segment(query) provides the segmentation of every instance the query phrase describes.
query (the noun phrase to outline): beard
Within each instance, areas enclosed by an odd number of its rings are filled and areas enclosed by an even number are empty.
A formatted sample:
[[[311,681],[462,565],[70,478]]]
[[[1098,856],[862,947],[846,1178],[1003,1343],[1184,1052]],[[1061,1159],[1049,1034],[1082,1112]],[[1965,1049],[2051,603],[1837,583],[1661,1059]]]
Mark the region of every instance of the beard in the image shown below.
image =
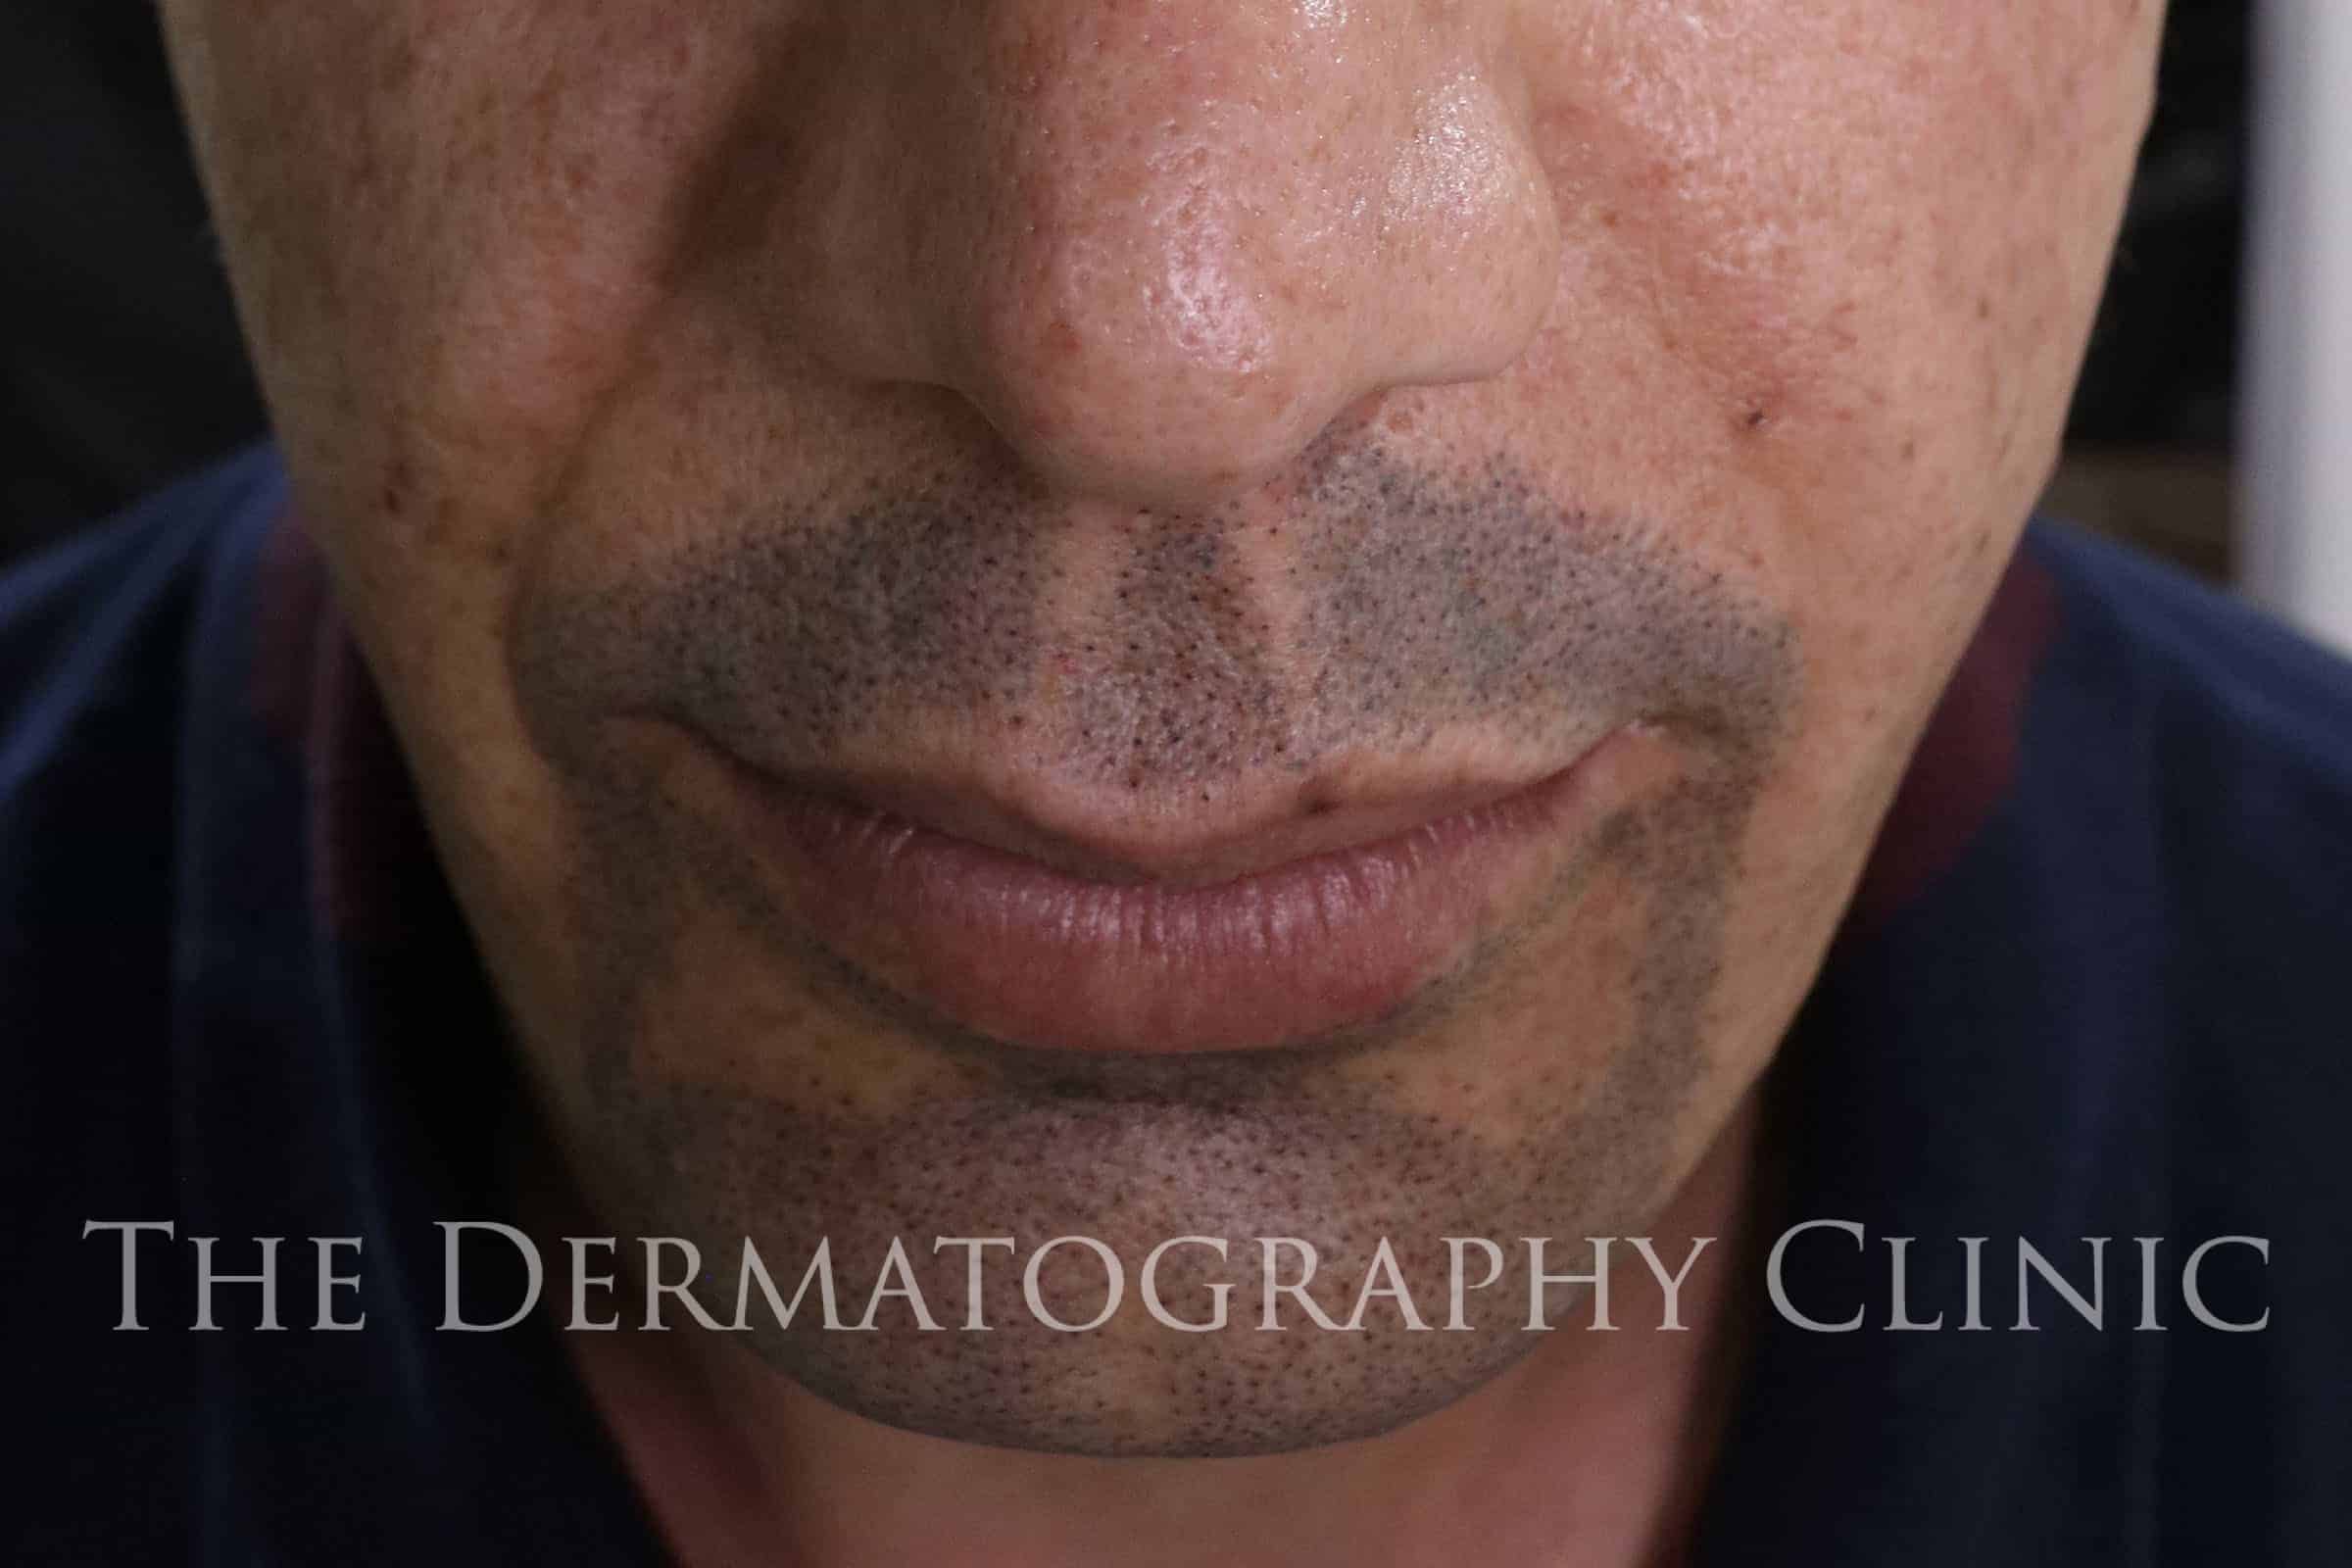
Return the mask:
[[[908,495],[798,516],[684,553],[635,581],[541,594],[525,618],[516,688],[583,825],[572,911],[584,957],[574,1147],[597,1207],[637,1234],[686,1237],[720,1279],[737,1279],[747,1243],[791,1288],[821,1243],[858,1323],[895,1242],[936,1330],[895,1294],[858,1329],[756,1313],[730,1337],[807,1389],[862,1416],[944,1438],[1077,1454],[1193,1456],[1269,1453],[1376,1435],[1456,1400],[1533,1349],[1580,1287],[1537,1280],[1519,1238],[1550,1238],[1553,1272],[1586,1266],[1585,1238],[1636,1232],[1668,1201],[1694,1092],[1709,1072],[1708,1027],[1744,834],[1796,692],[1787,624],[1632,524],[1565,512],[1499,467],[1448,478],[1361,452],[1314,457],[1290,498],[1282,595],[1268,593],[1238,517],[1146,519],[1083,610],[1056,586],[1053,530],[1015,487]],[[1677,762],[1555,846],[1539,893],[1388,1016],[1285,1049],[1126,1055],[1041,1050],[965,1029],[834,955],[823,939],[820,889],[785,894],[718,818],[616,735],[610,714],[654,711],[736,754],[773,764],[880,745],[975,709],[1020,713],[1060,773],[1189,800],[1273,768],[1309,775],[1324,758],[1409,749],[1472,724],[1534,750],[1595,712],[1672,730]],[[1220,1286],[1233,1294],[1224,1328],[1171,1328],[1134,1290],[1102,1320],[1105,1266],[1089,1247],[1059,1247],[1031,1276],[1017,1262],[1069,1236],[1108,1250],[1132,1287],[1152,1250],[1178,1237],[1223,1241],[1170,1250],[1156,1276],[1175,1315],[1199,1320]],[[1310,1243],[1323,1326],[1300,1303],[1267,1326],[1263,1238]],[[1451,1311],[1449,1237],[1501,1243],[1499,1274]],[[1384,1296],[1356,1308],[1384,1249],[1418,1314]],[[968,1252],[938,1238],[1004,1238],[974,1297]],[[1074,647],[1096,662],[1053,675]]]

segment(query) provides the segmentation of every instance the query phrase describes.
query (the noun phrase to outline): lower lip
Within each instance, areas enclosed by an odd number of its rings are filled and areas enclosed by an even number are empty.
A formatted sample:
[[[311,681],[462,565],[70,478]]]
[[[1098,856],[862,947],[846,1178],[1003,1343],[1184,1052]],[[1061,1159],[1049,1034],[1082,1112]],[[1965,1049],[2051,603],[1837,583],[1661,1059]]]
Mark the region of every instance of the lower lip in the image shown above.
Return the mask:
[[[745,770],[769,844],[780,848],[808,926],[828,950],[927,1011],[1010,1045],[1100,1054],[1163,1054],[1299,1046],[1393,1014],[1464,959],[1482,933],[1524,904],[1574,836],[1606,762],[1628,731],[1618,731],[1571,766],[1514,795],[1368,845],[1332,851],[1216,885],[1091,881],[867,808],[817,797]]]

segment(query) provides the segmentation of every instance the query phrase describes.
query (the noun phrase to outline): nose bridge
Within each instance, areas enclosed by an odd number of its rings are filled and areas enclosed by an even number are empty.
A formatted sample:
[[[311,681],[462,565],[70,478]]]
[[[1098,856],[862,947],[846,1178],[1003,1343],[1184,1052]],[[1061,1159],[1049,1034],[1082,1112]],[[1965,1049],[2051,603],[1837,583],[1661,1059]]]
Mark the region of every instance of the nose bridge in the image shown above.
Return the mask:
[[[1507,364],[1539,323],[1556,276],[1556,238],[1542,173],[1495,89],[1458,39],[1427,35],[1426,9],[1307,0],[1258,7],[1219,0],[1133,0],[1110,5],[1015,4],[994,9],[964,103],[974,117],[946,159],[961,191],[934,203],[916,290],[927,374],[969,397],[1027,464],[1058,487],[1149,505],[1196,505],[1221,498],[1280,468],[1346,406],[1387,386],[1488,374]]]

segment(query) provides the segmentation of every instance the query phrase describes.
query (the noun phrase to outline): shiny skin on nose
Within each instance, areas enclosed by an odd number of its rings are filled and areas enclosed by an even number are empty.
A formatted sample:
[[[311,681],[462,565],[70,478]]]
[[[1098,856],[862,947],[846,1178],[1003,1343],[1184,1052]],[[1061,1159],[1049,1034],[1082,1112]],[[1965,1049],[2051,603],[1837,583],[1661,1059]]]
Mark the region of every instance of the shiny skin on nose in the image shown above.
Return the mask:
[[[1559,231],[1549,189],[1514,106],[1521,99],[1480,7],[1308,0],[1238,8],[1228,0],[1147,0],[1086,5],[1021,2],[948,8],[918,36],[795,72],[827,131],[798,139],[817,161],[792,180],[788,313],[797,337],[843,373],[948,388],[976,408],[1021,464],[1058,491],[1142,506],[1200,507],[1251,487],[1284,466],[1341,412],[1387,388],[1480,378],[1507,368],[1542,323],[1558,279]]]

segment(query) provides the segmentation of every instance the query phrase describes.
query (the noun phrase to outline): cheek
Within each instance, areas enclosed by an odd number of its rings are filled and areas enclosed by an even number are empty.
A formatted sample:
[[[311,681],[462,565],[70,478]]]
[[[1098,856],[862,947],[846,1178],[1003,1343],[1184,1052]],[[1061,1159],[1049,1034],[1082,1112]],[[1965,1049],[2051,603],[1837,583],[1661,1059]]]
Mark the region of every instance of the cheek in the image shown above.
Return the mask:
[[[1642,377],[1679,416],[1672,435],[1628,429],[1662,483],[1696,489],[1695,468],[1772,532],[1791,600],[1818,619],[1813,642],[1838,662],[1880,661],[1897,685],[1929,686],[1959,639],[2048,471],[2147,109],[2158,17],[2152,7],[1949,0],[1897,7],[1847,0],[1758,10],[1724,2],[1679,7],[1685,25],[1666,26],[1652,5],[1613,10],[1583,48],[1558,58],[1536,112],[1571,255],[1551,321],[1560,342],[1612,344],[1610,381]],[[1624,408],[1600,378],[1555,368],[1560,406]],[[1565,352],[1554,368],[1592,359]]]
[[[518,545],[509,521],[525,514],[598,399],[622,374],[654,319],[663,277],[686,235],[699,172],[730,115],[747,50],[701,20],[700,8],[553,8],[531,0],[402,0],[357,9],[265,0],[206,5],[176,0],[165,15],[248,338],[306,505],[349,530],[366,521],[367,549],[439,555],[479,568]]]
[[[1836,447],[1842,470],[1861,458],[1914,466],[1935,448],[1967,448],[1971,465],[2005,464],[2063,393],[2087,323],[2145,107],[2154,19],[2118,4],[2091,7],[1977,0],[1899,6],[1838,0],[1768,10],[1703,0],[1669,20],[1648,4],[1616,8],[1547,61],[1534,114],[1572,255],[1553,320],[1576,334],[1596,331],[1595,312],[1642,319],[1651,348],[1729,418],[1802,447]]]

